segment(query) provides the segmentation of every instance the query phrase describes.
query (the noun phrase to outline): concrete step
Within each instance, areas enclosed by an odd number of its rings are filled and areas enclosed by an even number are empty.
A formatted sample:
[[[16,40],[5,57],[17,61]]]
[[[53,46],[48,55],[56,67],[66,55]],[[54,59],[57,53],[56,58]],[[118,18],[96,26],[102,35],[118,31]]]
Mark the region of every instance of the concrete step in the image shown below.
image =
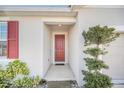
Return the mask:
[[[72,81],[48,81],[47,84],[48,88],[72,88],[74,86]]]

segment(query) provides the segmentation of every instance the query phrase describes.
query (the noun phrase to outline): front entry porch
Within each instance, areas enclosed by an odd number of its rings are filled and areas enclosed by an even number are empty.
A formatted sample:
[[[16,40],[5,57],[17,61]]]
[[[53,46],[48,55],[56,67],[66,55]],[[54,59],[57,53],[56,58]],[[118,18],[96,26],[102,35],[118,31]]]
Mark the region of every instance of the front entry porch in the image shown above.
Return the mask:
[[[69,65],[67,64],[63,65],[51,65],[51,66],[48,71],[45,77],[46,80],[49,81],[64,81],[75,80],[74,74],[73,73]]]
[[[51,84],[55,84],[62,83],[62,85],[66,83],[70,85],[70,83],[75,82],[75,81],[78,82],[79,80],[79,67],[77,59],[78,59],[77,55],[76,54],[78,50],[77,48],[78,48],[76,43],[78,43],[77,41],[78,39],[77,32],[76,32],[74,23],[67,23],[69,24],[63,23],[59,23],[62,25],[60,25],[57,23],[46,23],[45,21],[44,26],[44,37],[43,43],[44,41],[43,48],[44,46],[43,51],[43,72],[42,76],[50,85],[51,87]]]
[[[67,88],[78,87],[78,86],[75,79],[74,75],[69,65],[68,64],[62,65],[58,64],[56,65],[51,65],[45,77],[45,79],[47,82],[47,87],[50,88]]]

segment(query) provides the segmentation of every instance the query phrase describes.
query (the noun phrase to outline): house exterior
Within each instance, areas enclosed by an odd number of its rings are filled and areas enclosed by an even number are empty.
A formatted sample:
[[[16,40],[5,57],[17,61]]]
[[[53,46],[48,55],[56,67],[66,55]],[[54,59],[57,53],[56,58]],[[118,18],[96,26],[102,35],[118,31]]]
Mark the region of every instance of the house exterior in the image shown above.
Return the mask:
[[[121,34],[119,38],[115,41],[111,43],[111,44],[107,49],[109,53],[101,58],[107,62],[110,66],[109,70],[103,70],[102,73],[104,73],[112,77],[112,82],[117,83],[124,83],[124,70],[123,72],[124,64],[124,10],[124,6],[85,6],[81,5],[83,6],[0,6],[0,63],[4,65],[5,65],[12,60],[17,59],[19,59],[27,63],[31,72],[31,75],[38,75],[42,78],[44,78],[52,63],[53,64],[68,64],[70,67],[79,86],[83,85],[83,76],[81,70],[86,69],[84,60],[83,59],[85,56],[83,52],[85,48],[83,45],[84,40],[82,36],[82,32],[92,26],[99,25],[103,26],[105,25],[116,28],[114,29]]]

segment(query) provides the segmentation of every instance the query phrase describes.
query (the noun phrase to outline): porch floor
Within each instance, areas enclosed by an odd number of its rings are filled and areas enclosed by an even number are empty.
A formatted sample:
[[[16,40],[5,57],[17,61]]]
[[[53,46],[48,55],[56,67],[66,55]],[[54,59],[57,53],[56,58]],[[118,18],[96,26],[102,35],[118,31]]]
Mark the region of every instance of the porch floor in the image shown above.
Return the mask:
[[[45,77],[46,80],[49,81],[62,81],[75,80],[73,73],[71,70],[71,69],[68,64],[64,65],[52,65],[48,71],[48,72]]]

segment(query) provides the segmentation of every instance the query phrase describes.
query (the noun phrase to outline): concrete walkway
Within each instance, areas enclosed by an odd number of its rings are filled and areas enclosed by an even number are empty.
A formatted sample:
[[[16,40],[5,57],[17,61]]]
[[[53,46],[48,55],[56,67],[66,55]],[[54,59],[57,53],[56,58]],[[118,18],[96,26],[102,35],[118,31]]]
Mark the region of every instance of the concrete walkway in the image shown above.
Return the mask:
[[[68,66],[70,65],[65,64],[67,65],[52,65],[48,71],[48,72],[45,77],[46,80],[49,81],[62,81],[75,80],[75,79],[70,67]]]
[[[124,84],[114,84],[112,88],[124,88]]]

